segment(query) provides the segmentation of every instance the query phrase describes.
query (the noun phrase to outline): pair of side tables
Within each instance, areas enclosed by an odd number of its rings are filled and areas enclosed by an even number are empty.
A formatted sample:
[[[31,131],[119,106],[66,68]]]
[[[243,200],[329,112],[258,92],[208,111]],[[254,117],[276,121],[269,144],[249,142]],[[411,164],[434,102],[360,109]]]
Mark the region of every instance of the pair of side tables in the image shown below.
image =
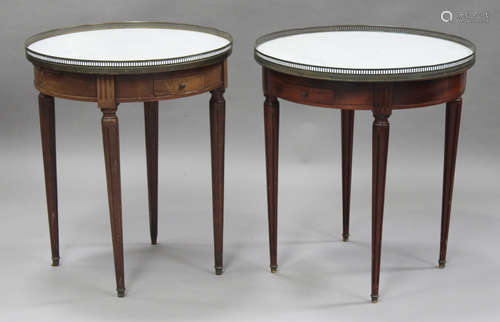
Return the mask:
[[[446,103],[445,146],[439,267],[443,268],[445,263],[462,101],[461,97],[465,89],[466,72],[475,62],[475,46],[466,39],[438,32],[398,27],[347,25],[288,30],[269,34],[257,40],[254,53],[258,63],[262,64],[268,209],[271,271],[277,271],[277,246],[279,98],[306,105],[341,109],[343,230],[343,240],[348,241],[349,228],[354,110],[371,110],[374,117],[372,143],[372,272],[371,301],[378,301],[383,216],[389,131],[389,118],[393,110],[413,108]],[[26,41],[26,57],[34,64],[34,84],[39,93],[39,110],[52,258],[52,265],[59,265],[58,217],[54,97],[83,101],[96,102],[102,113],[102,131],[116,280],[118,297],[125,294],[123,258],[122,211],[120,172],[119,132],[117,112],[118,104],[128,102],[144,102],[150,231],[152,245],[157,243],[158,163],[158,101],[210,92],[210,127],[215,265],[215,274],[222,274],[224,175],[225,105],[224,93],[227,86],[227,59],[233,47],[230,34],[211,28],[181,24],[152,22],[126,22],[80,26],[49,31],[35,35]]]

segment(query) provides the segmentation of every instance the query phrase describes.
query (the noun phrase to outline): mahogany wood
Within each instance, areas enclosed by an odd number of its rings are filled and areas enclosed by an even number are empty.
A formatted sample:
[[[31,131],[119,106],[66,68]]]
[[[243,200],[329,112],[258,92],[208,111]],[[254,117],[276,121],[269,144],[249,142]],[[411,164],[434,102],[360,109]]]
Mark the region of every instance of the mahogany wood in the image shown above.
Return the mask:
[[[180,71],[148,74],[115,75],[115,98],[117,103],[130,102],[144,102],[164,100],[194,95],[225,87],[227,78],[225,65],[224,61],[213,65]],[[92,74],[69,73],[51,70],[42,67],[34,66],[35,86],[40,92],[51,96],[75,100],[97,102],[98,90],[96,81],[100,76]]]
[[[149,220],[151,242],[154,246],[157,242],[158,228],[158,102],[145,102],[144,105],[145,131],[146,154],[147,166],[148,190]]]
[[[341,109],[342,141],[343,239],[347,241],[349,230],[350,192],[351,180],[354,110],[371,110],[374,116],[373,127],[372,158],[372,278],[371,297],[373,302],[378,301],[384,203],[389,131],[389,118],[393,110],[419,107],[447,103],[442,219],[440,257],[440,268],[445,266],[446,249],[449,227],[454,174],[461,106],[460,98],[465,89],[466,73],[458,74],[430,80],[391,82],[344,82],[314,79],[285,74],[263,67],[263,91],[266,98],[264,105],[265,133],[266,137],[266,163],[271,267],[274,272],[277,266],[277,196],[279,106],[277,98],[307,105]]]
[[[212,169],[212,188],[213,210],[214,242],[215,270],[217,275],[221,275],[223,271],[223,215],[224,193],[224,149],[225,127],[225,100],[223,96],[225,89],[222,87],[215,90],[211,91],[211,97],[209,107],[210,113],[210,131],[211,147]]]
[[[99,75],[96,77],[97,87],[97,101],[99,108],[103,109],[116,110],[117,106],[115,85],[116,83],[115,76],[111,75]]]
[[[125,102],[145,102],[144,106],[150,225],[151,241],[154,245],[157,241],[158,165],[158,101],[194,95],[211,91],[212,95],[210,102],[210,112],[212,155],[212,168],[214,223],[215,267],[217,275],[222,273],[224,161],[224,139],[225,105],[223,94],[227,84],[227,62],[224,58],[212,65],[179,71],[159,73],[128,75],[100,75],[71,73],[51,70],[38,65],[34,65],[34,83],[39,92],[40,118],[50,234],[51,238],[52,260],[54,266],[59,265],[59,258],[57,212],[57,191],[55,137],[54,97],[96,102],[102,112],[102,129],[109,205],[117,290],[118,296],[123,297],[125,292],[123,256],[122,215],[118,118],[116,114],[118,104]]]
[[[52,258],[52,266],[58,266],[60,258],[59,253],[58,215],[57,186],[56,148],[55,123],[54,98],[43,94],[39,94],[39,110],[41,134],[43,158],[45,178],[47,207]]]
[[[118,296],[123,298],[125,290],[124,278],[123,255],[122,210],[121,193],[120,170],[119,137],[118,119],[116,113],[116,108],[101,108],[103,113],[102,122],[102,129],[106,171],[108,196],[113,247],[117,290]]]
[[[278,198],[278,159],[279,137],[279,103],[276,96],[266,95],[264,106],[265,147],[266,151],[266,167],[267,189],[268,213],[269,238],[270,244],[270,268],[273,273],[277,271],[277,226],[278,220],[277,216]]]
[[[341,110],[341,129],[342,151],[342,188],[343,210],[343,234],[342,232],[343,241],[348,241],[349,235],[350,200],[351,198],[351,185],[352,163],[353,139],[354,117],[354,110]]]
[[[111,228],[117,290],[118,297],[123,297],[125,293],[124,272],[123,247],[122,216],[121,186],[120,169],[119,136],[119,127],[118,118],[116,114],[117,106],[115,93],[115,79],[113,75],[99,75],[97,78],[97,103],[103,114],[102,119],[102,125],[103,147],[104,152],[109,206]]]
[[[445,144],[444,162],[443,181],[442,211],[441,232],[440,252],[439,261],[439,267],[444,269],[446,262],[447,245],[450,221],[455,168],[461,115],[462,103],[461,97],[454,100],[446,104]]]
[[[307,78],[290,75],[263,68],[263,75],[266,80],[264,87],[264,93],[297,103],[314,106],[359,110],[371,110],[373,105],[373,88],[376,83],[368,82],[342,82]],[[444,78],[419,81],[390,82],[393,88],[392,109],[401,109],[419,107],[445,103],[461,96],[465,89],[466,74],[462,73]]]
[[[388,119],[391,114],[392,101],[392,84],[378,83],[374,85],[373,98],[373,116],[374,114],[372,141],[372,238],[372,289],[371,296],[372,302],[377,302],[378,298],[380,267],[381,253],[382,231],[385,193],[386,171],[388,149],[389,131],[389,124]]]

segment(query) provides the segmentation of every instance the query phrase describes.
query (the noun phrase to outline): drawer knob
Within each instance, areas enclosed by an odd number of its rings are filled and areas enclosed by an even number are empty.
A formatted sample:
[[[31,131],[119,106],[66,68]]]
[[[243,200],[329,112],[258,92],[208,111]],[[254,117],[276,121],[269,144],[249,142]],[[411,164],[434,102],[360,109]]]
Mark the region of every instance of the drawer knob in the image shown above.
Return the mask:
[[[301,93],[304,98],[308,97],[308,92],[304,90],[303,89],[302,93]]]
[[[179,90],[182,90],[186,88],[186,84],[185,83],[181,83],[179,86]]]

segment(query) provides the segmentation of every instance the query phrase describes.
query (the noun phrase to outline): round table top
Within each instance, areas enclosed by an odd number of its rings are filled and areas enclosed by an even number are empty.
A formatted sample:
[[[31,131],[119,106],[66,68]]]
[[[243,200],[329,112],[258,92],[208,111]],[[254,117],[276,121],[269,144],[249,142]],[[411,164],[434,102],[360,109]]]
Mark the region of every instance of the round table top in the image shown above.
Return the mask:
[[[25,46],[27,58],[34,63],[50,68],[72,72],[100,74],[129,74],[167,71],[185,69],[209,64],[229,55],[232,48],[232,39],[229,34],[212,28],[191,25],[157,22],[122,22],[80,26],[53,30],[35,35],[27,40]]]
[[[348,81],[399,81],[438,78],[463,72],[474,64],[475,56],[475,46],[470,42],[463,38],[438,32],[398,27],[348,25],[286,30],[265,35],[257,40],[254,51],[256,60],[265,67],[289,74],[313,78]]]

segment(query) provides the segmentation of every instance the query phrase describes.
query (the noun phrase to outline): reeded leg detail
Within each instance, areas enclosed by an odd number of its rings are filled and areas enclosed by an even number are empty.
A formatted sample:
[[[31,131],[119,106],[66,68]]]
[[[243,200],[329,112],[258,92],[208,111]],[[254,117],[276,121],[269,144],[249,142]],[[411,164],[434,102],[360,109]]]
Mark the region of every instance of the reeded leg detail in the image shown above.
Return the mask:
[[[277,271],[277,227],[278,221],[277,216],[278,194],[278,159],[279,137],[279,103],[276,97],[270,95],[266,95],[264,106],[265,139],[266,153],[266,165],[267,187],[268,217],[269,232],[270,252],[270,268],[273,273]]]
[[[60,258],[59,253],[58,218],[57,182],[56,153],[55,119],[54,102],[54,98],[50,96],[40,93],[38,98],[39,102],[39,110],[43,158],[45,179],[46,193],[49,227],[52,258],[52,266],[58,266]]]
[[[343,208],[343,234],[342,232],[343,241],[348,241],[349,235],[350,200],[351,194],[351,185],[352,163],[353,139],[354,117],[354,110],[341,110],[341,126],[342,148],[342,186]]]
[[[382,238],[382,230],[385,194],[386,172],[388,151],[389,129],[390,125],[388,119],[392,111],[392,87],[384,84],[379,84],[374,86],[374,99],[373,116],[374,114],[372,141],[372,282],[371,299],[373,303],[378,302]]]
[[[458,142],[462,106],[462,102],[461,98],[457,98],[456,100],[448,102],[446,106],[445,143],[444,163],[443,182],[442,209],[441,234],[439,265],[440,268],[445,268],[446,260],[447,245],[450,221],[455,168]]]
[[[212,176],[213,221],[214,231],[214,245],[215,267],[215,271],[217,275],[223,274],[223,225],[224,193],[224,150],[225,128],[225,100],[223,96],[225,91],[223,87],[215,90],[211,91],[210,108],[210,125]]]
[[[145,133],[146,152],[147,166],[148,190],[149,215],[150,237],[153,245],[157,244],[158,226],[158,102],[144,102]]]
[[[112,109],[102,109],[103,114],[102,121],[102,125],[103,141],[107,182],[108,197],[110,213],[110,217],[114,258],[117,290],[118,297],[123,297],[125,292],[124,275],[123,243],[122,222],[122,210],[121,193],[120,170],[119,136],[118,119],[116,113],[116,106]]]
[[[372,181],[373,185],[372,198],[372,295],[372,301],[376,302],[378,298],[379,281],[380,273],[381,246],[382,238],[382,231],[385,191],[387,155],[388,151],[389,123],[387,117],[381,117],[375,116],[376,118],[373,124],[373,158],[372,173],[373,177]]]

